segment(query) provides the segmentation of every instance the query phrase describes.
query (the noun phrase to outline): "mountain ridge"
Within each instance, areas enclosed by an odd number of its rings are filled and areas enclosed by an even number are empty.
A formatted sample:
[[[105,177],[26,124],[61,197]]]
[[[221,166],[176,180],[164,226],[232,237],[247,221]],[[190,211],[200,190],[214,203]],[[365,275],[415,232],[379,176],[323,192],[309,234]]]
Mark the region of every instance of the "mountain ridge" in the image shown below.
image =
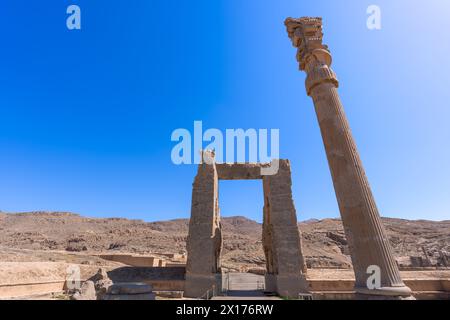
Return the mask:
[[[63,250],[71,252],[123,252],[141,254],[151,254],[156,252],[185,253],[185,244],[188,231],[189,219],[179,219],[151,222],[122,218],[91,218],[68,212],[35,211],[15,213],[0,212],[0,246],[7,248],[41,250]],[[450,254],[450,221],[409,220],[396,218],[382,218],[395,255],[400,264],[414,267],[437,266],[449,266]],[[340,219],[334,218],[321,219],[312,219],[298,223],[302,234],[303,254],[305,255],[308,267],[324,267],[351,268],[351,262],[347,242]],[[263,225],[240,214],[232,217],[222,217],[223,235],[224,239],[223,243],[222,260],[224,266],[231,269],[258,267],[264,267],[265,262],[261,238]]]

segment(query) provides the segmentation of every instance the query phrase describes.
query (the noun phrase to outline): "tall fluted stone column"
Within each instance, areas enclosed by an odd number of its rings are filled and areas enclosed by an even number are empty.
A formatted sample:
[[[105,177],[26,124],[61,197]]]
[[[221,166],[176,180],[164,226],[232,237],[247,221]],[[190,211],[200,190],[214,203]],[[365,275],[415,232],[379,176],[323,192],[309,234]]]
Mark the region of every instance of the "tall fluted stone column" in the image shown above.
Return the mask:
[[[359,155],[337,90],[338,84],[337,78],[331,67],[332,58],[327,46],[322,44],[322,18],[302,18],[298,19],[288,18],[285,22],[289,36],[294,46],[298,49],[297,58],[300,64],[300,69],[307,72],[306,85],[307,93],[313,100],[325,148],[343,223],[351,254],[356,280],[355,287],[356,293],[381,296],[411,296],[411,290],[405,286],[402,280],[387,237]],[[373,289],[367,285],[370,274],[367,273],[370,266],[379,266],[381,281],[381,285]]]
[[[217,293],[221,290],[221,278],[220,253],[222,246],[222,239],[218,200],[218,176],[213,153],[207,151],[202,154],[202,162],[198,168],[198,172],[193,184],[191,215],[189,226],[189,232],[187,240],[187,259],[185,289],[184,294],[186,297],[199,298],[214,287]]]

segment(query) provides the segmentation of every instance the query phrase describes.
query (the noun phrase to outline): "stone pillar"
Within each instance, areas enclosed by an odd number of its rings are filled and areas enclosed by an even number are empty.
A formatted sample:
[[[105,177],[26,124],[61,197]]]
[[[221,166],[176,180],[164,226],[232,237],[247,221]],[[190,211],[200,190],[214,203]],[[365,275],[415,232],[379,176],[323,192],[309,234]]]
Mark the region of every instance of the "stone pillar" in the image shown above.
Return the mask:
[[[356,280],[355,289],[357,293],[387,297],[392,296],[398,297],[411,295],[411,290],[405,286],[402,280],[380,217],[354,141],[337,91],[338,81],[334,72],[330,67],[332,60],[328,47],[322,44],[322,18],[304,18],[296,19],[288,18],[285,22],[289,36],[294,46],[298,49],[297,58],[300,64],[300,69],[307,72],[306,85],[307,94],[312,97],[319,123],[343,223],[351,254]],[[368,276],[367,271],[369,266],[379,266],[381,273],[381,287],[374,289],[369,289],[367,285]]]
[[[185,291],[184,294],[187,297],[197,298],[203,295],[214,286],[217,293],[221,290],[220,252],[222,247],[222,240],[219,209],[218,204],[218,177],[216,167],[214,160],[214,156],[210,151],[203,154],[203,163],[199,165],[197,175],[194,180],[192,197],[191,216],[189,224],[189,232],[187,240],[187,257]]]
[[[292,196],[290,163],[286,160],[279,160],[279,172],[275,175],[263,177],[264,199],[263,245],[265,253],[267,266],[266,285],[266,290],[276,292],[281,296],[297,298],[299,293],[308,293],[308,284],[305,277],[306,267],[302,254],[300,233],[297,222],[296,212]]]

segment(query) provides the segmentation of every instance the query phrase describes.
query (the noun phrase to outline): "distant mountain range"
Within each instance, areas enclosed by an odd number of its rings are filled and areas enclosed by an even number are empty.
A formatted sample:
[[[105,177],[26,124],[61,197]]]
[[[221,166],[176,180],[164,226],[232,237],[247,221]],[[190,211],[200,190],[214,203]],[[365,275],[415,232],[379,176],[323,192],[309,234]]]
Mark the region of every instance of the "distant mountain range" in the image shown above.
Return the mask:
[[[6,213],[0,212],[0,247],[20,249],[82,251],[89,253],[107,252],[148,253],[184,253],[189,220],[185,219],[147,223],[140,220],[131,220],[119,218],[100,219],[83,217],[76,214],[61,212]],[[396,257],[400,265],[412,267],[437,266],[449,266],[450,258],[450,221],[435,222],[423,220],[415,221],[387,218],[382,218]],[[330,219],[318,220],[312,219],[298,224],[302,233],[303,251],[309,267],[329,267],[350,268],[351,264],[347,244],[340,219]],[[261,224],[241,216],[222,218],[224,241],[222,259],[223,266],[230,269],[238,269],[254,267],[264,267],[265,262],[261,240],[262,228]]]

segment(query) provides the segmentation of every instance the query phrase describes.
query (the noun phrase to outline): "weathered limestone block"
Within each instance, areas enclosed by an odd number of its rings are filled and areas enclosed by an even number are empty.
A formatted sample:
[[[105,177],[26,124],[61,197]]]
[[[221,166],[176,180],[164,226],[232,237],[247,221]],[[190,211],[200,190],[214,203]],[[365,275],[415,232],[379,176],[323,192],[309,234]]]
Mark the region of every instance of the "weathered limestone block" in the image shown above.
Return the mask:
[[[189,227],[189,232],[187,242],[187,250],[188,254],[186,268],[185,297],[200,297],[214,286],[219,287],[220,281],[219,275],[221,271],[220,266],[220,254],[222,246],[222,240],[218,201],[218,177],[215,162],[209,164],[205,162],[199,165],[198,172],[193,185],[191,216]]]
[[[95,276],[90,279],[95,282],[94,283],[97,297],[97,300],[102,300],[105,295],[107,294],[109,289],[113,284],[112,280],[109,278],[107,272],[102,268],[100,268]]]
[[[216,164],[218,175],[219,180],[241,180],[258,179],[262,179],[261,170],[262,166],[267,166],[267,164],[251,163],[225,163],[221,164]]]
[[[102,300],[156,300],[156,295],[152,292],[154,288],[150,285],[145,283],[117,283],[110,286],[107,291],[107,294],[102,297]]]
[[[97,300],[96,292],[94,282],[92,281],[85,281],[82,285],[79,291],[76,292],[72,297],[73,300]]]
[[[281,295],[289,297],[298,297],[298,294],[308,292],[308,285],[304,274],[306,267],[301,248],[301,238],[297,223],[296,212],[292,197],[290,163],[286,160],[280,160],[278,174],[271,176],[265,176],[263,179],[264,195],[264,203],[263,244],[267,262],[266,290],[278,292]]]

